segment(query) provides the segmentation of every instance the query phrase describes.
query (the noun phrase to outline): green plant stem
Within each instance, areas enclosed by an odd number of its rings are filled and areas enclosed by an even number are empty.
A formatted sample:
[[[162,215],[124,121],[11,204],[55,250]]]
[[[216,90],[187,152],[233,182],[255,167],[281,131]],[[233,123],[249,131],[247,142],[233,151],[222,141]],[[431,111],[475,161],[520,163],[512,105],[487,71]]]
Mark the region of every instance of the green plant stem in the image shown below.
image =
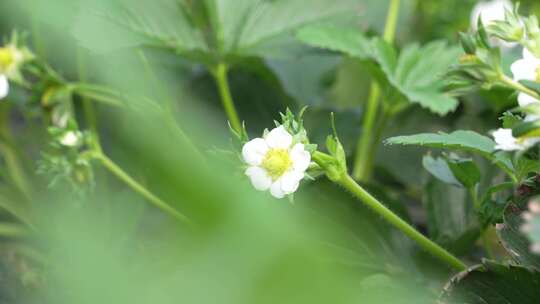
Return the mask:
[[[401,0],[391,0],[387,15],[387,16],[384,33],[383,37],[386,41],[390,43],[394,40],[397,27],[398,18],[399,16],[400,4]]]
[[[358,184],[355,181],[352,177],[345,173],[336,183],[340,185],[346,189],[388,222],[390,224],[400,230],[408,236],[427,252],[444,262],[453,268],[459,271],[465,270],[467,266],[461,261],[450,253],[423,235],[405,221],[398,216],[380,202]]]
[[[230,91],[227,75],[228,68],[226,64],[220,63],[212,70],[212,74],[214,77],[219,90],[223,106],[228,118],[232,128],[237,132],[241,132],[242,126],[234,104]]]
[[[373,79],[370,88],[370,93],[366,107],[363,121],[361,138],[358,143],[355,161],[353,169],[353,174],[354,178],[362,182],[366,182],[370,179],[373,166],[369,164],[370,161],[374,161],[376,159],[371,154],[375,154],[375,149],[371,148],[373,145],[377,145],[378,143],[372,135],[373,133],[377,115],[380,105],[380,98],[381,92],[378,83]],[[387,15],[383,39],[390,43],[394,40],[398,21],[400,5],[401,0],[391,0]],[[383,124],[380,128],[385,128]]]
[[[16,187],[23,193],[26,198],[31,199],[31,187],[23,167],[18,157],[18,154],[12,143],[11,131],[9,127],[8,115],[7,114],[7,108],[0,115],[0,152],[3,156],[6,164],[7,170]]]
[[[125,183],[136,192],[143,196],[145,198],[151,203],[158,208],[184,223],[191,224],[190,220],[185,216],[173,208],[140,184],[117,165],[105,155],[101,153],[96,153],[95,157],[101,162],[103,166],[107,169],[114,175]]]
[[[96,93],[82,89],[75,88],[74,91],[77,94],[82,97],[89,98],[102,103],[113,106],[124,106],[123,102],[113,97],[104,95],[102,94]]]
[[[501,82],[509,87],[526,94],[537,99],[540,99],[540,95],[536,92],[526,87],[520,83],[515,81],[507,76],[503,74],[500,74],[500,80]]]
[[[379,106],[380,89],[378,84],[373,80],[370,87],[370,95],[366,107],[366,111],[363,119],[362,132],[357,148],[357,155],[355,161],[353,172],[353,176],[358,180],[364,182],[368,180],[370,175],[368,167],[368,162],[370,158],[369,153],[371,145],[375,144],[372,139],[373,130]]]
[[[9,238],[18,237],[28,236],[31,232],[24,227],[18,224],[11,223],[7,223],[3,222],[4,223],[0,223],[0,237],[11,237]]]
[[[82,96],[82,101],[83,109],[85,120],[87,124],[92,135],[92,141],[91,139],[92,148],[102,154],[102,149],[100,143],[100,138],[98,129],[97,124],[97,119],[95,114],[95,110],[91,100],[88,96]],[[79,78],[84,81],[86,80],[87,76],[86,70],[86,66],[81,48],[80,50],[79,48],[77,56]]]

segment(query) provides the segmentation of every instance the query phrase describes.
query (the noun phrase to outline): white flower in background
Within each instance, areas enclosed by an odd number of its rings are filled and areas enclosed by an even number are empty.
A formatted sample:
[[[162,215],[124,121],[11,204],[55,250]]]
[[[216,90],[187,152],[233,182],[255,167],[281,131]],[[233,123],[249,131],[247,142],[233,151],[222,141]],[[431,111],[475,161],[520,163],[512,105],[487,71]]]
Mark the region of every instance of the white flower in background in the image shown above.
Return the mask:
[[[476,29],[478,18],[481,18],[483,24],[487,25],[493,21],[500,21],[505,20],[505,10],[512,10],[512,2],[508,0],[493,0],[491,1],[482,1],[477,3],[473,9],[471,15],[471,24],[474,29]]]
[[[477,22],[480,17],[485,27],[494,21],[505,21],[505,10],[512,10],[513,6],[511,0],[493,0],[491,1],[482,1],[477,3],[473,9],[471,13],[471,25],[474,30],[477,30]],[[517,45],[514,43],[510,43],[497,38],[491,40],[492,43],[501,47],[505,49],[509,49]]]
[[[496,143],[495,150],[511,151],[515,151],[524,150],[530,147],[539,142],[540,142],[540,138],[515,138],[512,134],[512,129],[507,129],[500,128],[491,134],[493,136]]]
[[[8,79],[19,78],[19,70],[21,65],[32,56],[29,52],[25,53],[24,51],[19,49],[14,44],[10,44],[4,47],[0,47],[0,100],[4,98],[8,95],[9,91],[9,84]]]
[[[531,81],[540,82],[540,58],[538,58],[534,55],[525,47],[523,50],[523,58],[518,60],[511,65],[511,69],[515,81],[527,80]],[[540,102],[539,100],[529,95],[521,92],[518,96],[519,105],[522,107],[529,105],[536,102]]]
[[[521,231],[527,235],[531,242],[530,248],[531,252],[540,253],[540,202],[536,201],[531,201],[528,205],[528,211],[522,213],[522,217],[525,223],[521,227]]]
[[[80,141],[81,137],[81,136],[80,132],[76,131],[66,131],[59,140],[62,145],[69,147],[73,147],[78,145]]]
[[[277,198],[282,198],[286,195],[294,193],[298,189],[300,181],[304,178],[305,172],[309,166],[311,161],[311,156],[309,152],[305,150],[304,144],[299,143],[293,144],[293,136],[287,132],[283,126],[279,126],[271,131],[263,138],[256,138],[248,142],[243,146],[242,153],[244,160],[250,167],[244,172],[250,179],[252,184],[257,190],[264,191],[269,190],[272,195]]]
[[[8,95],[9,89],[9,84],[8,80],[6,76],[2,74],[0,74],[0,100],[4,98]]]

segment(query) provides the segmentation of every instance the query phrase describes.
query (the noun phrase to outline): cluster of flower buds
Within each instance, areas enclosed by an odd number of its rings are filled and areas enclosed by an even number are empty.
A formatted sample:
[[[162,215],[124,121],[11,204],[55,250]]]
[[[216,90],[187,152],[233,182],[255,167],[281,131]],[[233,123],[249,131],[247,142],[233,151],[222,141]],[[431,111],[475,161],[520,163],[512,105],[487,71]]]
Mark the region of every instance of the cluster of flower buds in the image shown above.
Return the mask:
[[[49,127],[48,131],[51,138],[49,151],[42,153],[41,159],[38,164],[38,173],[45,175],[50,179],[49,187],[53,187],[57,184],[67,182],[75,193],[81,194],[85,193],[94,186],[93,169],[91,163],[92,155],[86,152],[91,139],[89,134],[78,130],[76,123],[72,121],[64,128],[54,127]]]
[[[496,149],[507,151],[525,151],[540,142],[540,76],[540,29],[538,20],[536,16],[525,17],[518,14],[519,5],[512,6],[507,0],[495,0],[494,1],[482,3],[480,8],[485,9],[486,13],[479,10],[475,15],[476,31],[469,33],[460,33],[460,40],[465,52],[460,61],[449,73],[450,79],[449,91],[460,94],[479,88],[489,89],[494,86],[501,86],[514,90],[518,93],[518,104],[517,111],[524,113],[524,117],[513,120],[512,124],[499,129],[493,133],[496,144]],[[502,42],[513,46],[522,48],[522,58],[514,62],[510,67],[512,77],[505,75],[502,65],[502,58],[501,43],[496,42]]]

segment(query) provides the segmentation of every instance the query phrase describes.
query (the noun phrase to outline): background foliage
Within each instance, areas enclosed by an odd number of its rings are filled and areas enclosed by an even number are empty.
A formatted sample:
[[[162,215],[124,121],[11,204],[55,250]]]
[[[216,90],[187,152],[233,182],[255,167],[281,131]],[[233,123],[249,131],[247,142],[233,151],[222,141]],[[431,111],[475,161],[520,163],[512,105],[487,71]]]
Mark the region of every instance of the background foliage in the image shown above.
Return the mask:
[[[155,0],[76,1],[6,0],[0,2],[0,34],[7,37],[15,29],[26,33],[31,48],[67,80],[88,80],[120,90],[127,101],[124,108],[97,103],[98,130],[106,153],[135,178],[198,224],[188,228],[155,209],[99,166],[95,169],[95,188],[82,198],[65,184],[49,189],[47,176],[35,175],[37,163],[49,140],[42,111],[44,92],[15,88],[9,99],[0,103],[1,123],[11,129],[9,143],[14,145],[35,190],[34,199],[29,201],[10,191],[5,173],[0,171],[0,206],[5,209],[0,218],[11,224],[29,216],[38,231],[2,238],[0,274],[0,303],[245,303],[285,303],[434,303],[452,273],[427,256],[399,231],[395,231],[344,192],[323,179],[306,184],[296,196],[293,205],[253,191],[235,164],[226,163],[215,150],[229,148],[230,134],[213,75],[216,63],[228,62],[230,87],[238,112],[253,137],[271,125],[281,111],[309,106],[304,119],[312,141],[322,146],[331,129],[329,114],[335,112],[337,130],[352,164],[372,78],[387,88],[391,118],[380,132],[373,162],[374,176],[364,184],[381,200],[428,236],[469,263],[478,264],[486,252],[478,238],[489,217],[513,217],[509,212],[476,217],[467,190],[476,184],[485,191],[497,177],[490,162],[462,152],[473,151],[492,155],[494,143],[484,135],[499,125],[498,117],[516,103],[511,91],[500,89],[453,97],[441,93],[445,84],[439,77],[459,56],[458,31],[467,31],[474,0],[408,0],[402,2],[394,45],[381,40],[389,0],[277,0],[273,1],[241,0],[210,1],[212,10],[203,10],[202,1]],[[511,259],[502,246],[525,247],[510,236],[518,230],[507,227],[497,232],[509,242],[498,245],[495,229],[490,228],[486,241],[492,258],[501,261]],[[474,281],[491,272],[492,288],[503,286],[510,270],[489,262],[471,272]],[[212,155],[204,165],[194,160],[184,134],[192,140],[199,151]],[[74,96],[74,108],[82,127],[88,127],[82,110],[83,96]],[[539,275],[519,269],[517,280],[525,286]],[[540,14],[540,3],[522,0],[522,11]],[[524,264],[538,266],[538,256],[518,255]],[[419,133],[424,137],[393,137],[391,146],[384,146],[383,138]],[[519,49],[505,54],[507,63],[519,58]],[[441,154],[442,145],[458,154]],[[424,147],[399,146],[421,142]],[[468,170],[461,180],[458,170]],[[451,133],[457,129],[475,131]]]

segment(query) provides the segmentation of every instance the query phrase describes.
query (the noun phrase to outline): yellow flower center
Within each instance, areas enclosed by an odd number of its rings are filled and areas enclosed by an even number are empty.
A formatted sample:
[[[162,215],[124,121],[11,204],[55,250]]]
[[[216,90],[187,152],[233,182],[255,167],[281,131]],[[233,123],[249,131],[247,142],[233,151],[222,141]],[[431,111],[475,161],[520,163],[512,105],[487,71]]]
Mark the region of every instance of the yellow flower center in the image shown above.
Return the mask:
[[[11,49],[5,48],[0,48],[0,72],[4,72],[8,70],[11,65],[15,62],[15,57]]]
[[[292,161],[287,150],[283,149],[272,149],[267,152],[265,157],[262,162],[262,166],[267,172],[270,177],[275,181],[285,173],[292,165]]]

